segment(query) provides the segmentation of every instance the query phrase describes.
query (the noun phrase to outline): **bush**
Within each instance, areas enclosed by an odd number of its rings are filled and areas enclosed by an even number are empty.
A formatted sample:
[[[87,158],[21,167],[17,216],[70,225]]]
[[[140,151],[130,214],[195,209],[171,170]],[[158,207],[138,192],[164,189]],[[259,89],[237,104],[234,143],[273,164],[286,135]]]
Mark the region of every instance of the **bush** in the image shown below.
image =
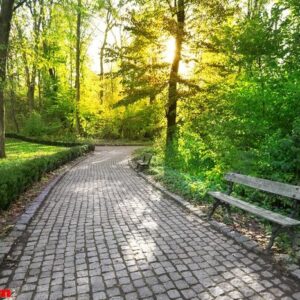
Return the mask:
[[[32,143],[43,144],[41,145],[59,146],[68,147],[81,146],[85,145],[88,146],[89,151],[94,151],[95,149],[95,145],[91,144],[82,143],[74,142],[64,142],[47,140],[35,138],[26,137],[18,134],[12,133],[6,133],[5,136],[7,138],[17,139],[23,141]]]
[[[37,181],[47,172],[51,171],[68,162],[82,155],[83,154],[93,150],[92,145],[83,145],[70,148],[48,156],[39,157],[26,161],[22,164],[17,166],[15,165],[11,165],[0,168],[0,209],[7,209],[11,202],[32,184]]]
[[[39,136],[43,135],[46,129],[46,127],[44,123],[40,114],[36,112],[32,112],[30,116],[27,118],[25,122],[23,131],[24,133],[25,134],[29,136]]]

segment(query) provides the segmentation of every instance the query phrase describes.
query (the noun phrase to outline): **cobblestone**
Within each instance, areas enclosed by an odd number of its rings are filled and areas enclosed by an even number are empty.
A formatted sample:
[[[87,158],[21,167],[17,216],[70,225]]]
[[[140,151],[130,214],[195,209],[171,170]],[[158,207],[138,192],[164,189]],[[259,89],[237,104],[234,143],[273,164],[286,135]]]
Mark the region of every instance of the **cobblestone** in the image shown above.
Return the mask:
[[[244,249],[231,239],[214,230],[211,225],[187,212],[147,183],[128,167],[127,159],[134,147],[98,147],[94,154],[71,169],[55,187],[29,224],[24,235],[12,249],[10,256],[15,258],[14,266],[5,260],[0,267],[0,288],[12,287],[17,293],[17,300],[24,299],[169,299],[279,299],[300,299],[300,288],[299,283],[283,274],[274,266],[249,250]]]

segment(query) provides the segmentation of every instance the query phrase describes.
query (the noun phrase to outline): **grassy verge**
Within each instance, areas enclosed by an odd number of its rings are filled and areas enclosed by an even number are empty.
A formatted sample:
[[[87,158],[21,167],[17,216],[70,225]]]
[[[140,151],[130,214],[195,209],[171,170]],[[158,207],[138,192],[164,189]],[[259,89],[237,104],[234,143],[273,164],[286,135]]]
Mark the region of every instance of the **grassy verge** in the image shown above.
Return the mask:
[[[64,147],[45,145],[35,143],[31,143],[15,139],[6,139],[6,150],[7,158],[0,160],[0,169],[13,166],[18,166],[28,160],[33,159],[37,157],[41,157],[51,155],[67,149],[69,148]]]
[[[193,176],[187,172],[184,172],[165,166],[161,153],[157,153],[153,147],[143,147],[135,151],[133,155],[133,160],[137,160],[145,153],[151,153],[154,155],[152,159],[150,168],[146,172],[161,183],[170,191],[175,193],[183,197],[194,204],[199,205],[206,214],[212,205],[212,199],[207,194],[208,191],[226,191],[226,185],[222,180],[223,174],[218,172],[214,174],[213,171],[204,173],[203,175]],[[225,223],[233,229],[249,237],[265,247],[268,243],[271,230],[271,226],[266,220],[258,218],[250,214],[247,214],[236,208],[232,207],[232,220],[228,219],[227,214],[222,210],[217,210],[213,218],[219,221]],[[290,240],[286,234],[282,234],[276,241],[274,249],[276,253],[285,253],[290,252],[291,248]],[[269,203],[265,200],[266,203],[253,203],[255,204],[287,215],[287,211],[283,209],[278,209],[266,205]]]
[[[56,136],[48,137],[50,136],[40,137],[26,137],[19,134],[13,133],[6,133],[6,138],[15,138],[29,142],[35,142],[48,145],[59,146],[64,146],[69,147],[76,146],[84,144],[101,145],[108,146],[151,146],[154,142],[150,140],[139,140],[117,139],[103,139],[89,138],[73,136],[60,136],[54,137]]]
[[[7,158],[0,160],[0,209],[7,209],[12,201],[33,183],[37,181],[47,172],[51,171],[93,149],[93,147],[89,145],[84,145],[69,147],[46,145],[31,143],[14,139],[7,139],[6,144]]]
[[[207,192],[210,190],[221,189],[225,187],[221,179],[221,175],[215,176],[217,175],[208,172],[204,175],[200,176],[194,176],[186,172],[182,172],[178,170],[173,169],[165,165],[163,160],[153,147],[144,147],[136,150],[133,155],[133,159],[136,160],[142,157],[144,153],[152,153],[153,156],[150,167],[147,171],[155,180],[159,181],[165,185],[169,190],[178,194],[182,196],[186,199],[194,203],[202,204],[204,203],[208,204],[212,202],[210,200],[207,196]]]

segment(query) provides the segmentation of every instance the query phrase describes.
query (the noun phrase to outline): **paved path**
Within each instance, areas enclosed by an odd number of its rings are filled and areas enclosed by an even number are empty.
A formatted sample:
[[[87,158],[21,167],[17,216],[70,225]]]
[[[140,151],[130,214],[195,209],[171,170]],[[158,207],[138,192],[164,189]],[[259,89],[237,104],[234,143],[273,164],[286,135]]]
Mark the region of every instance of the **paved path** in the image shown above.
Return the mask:
[[[15,288],[18,300],[28,299],[169,299],[300,299],[300,284],[287,278],[272,268],[270,264],[214,230],[206,223],[190,215],[170,200],[154,189],[128,167],[126,159],[133,149],[132,147],[99,147],[93,155],[71,170],[54,189],[29,226],[24,237],[14,248],[12,256],[18,258],[18,262],[15,266],[2,270],[0,278],[0,286]]]

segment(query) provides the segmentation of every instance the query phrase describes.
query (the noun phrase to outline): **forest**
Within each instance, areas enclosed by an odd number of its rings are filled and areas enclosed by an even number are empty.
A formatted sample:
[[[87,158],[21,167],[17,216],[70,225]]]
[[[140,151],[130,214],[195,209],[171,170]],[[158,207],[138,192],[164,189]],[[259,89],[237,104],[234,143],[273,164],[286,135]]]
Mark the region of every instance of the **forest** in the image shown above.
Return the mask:
[[[156,154],[154,166],[172,176],[179,176],[194,183],[189,185],[190,190],[197,189],[204,193],[207,187],[218,183],[223,173],[230,170],[297,184],[300,177],[300,2],[296,0],[66,0],[0,0],[0,156],[5,158],[5,133],[17,133],[25,136],[64,141],[75,141],[86,140],[95,142],[105,140],[152,141],[153,147],[149,150]]]

